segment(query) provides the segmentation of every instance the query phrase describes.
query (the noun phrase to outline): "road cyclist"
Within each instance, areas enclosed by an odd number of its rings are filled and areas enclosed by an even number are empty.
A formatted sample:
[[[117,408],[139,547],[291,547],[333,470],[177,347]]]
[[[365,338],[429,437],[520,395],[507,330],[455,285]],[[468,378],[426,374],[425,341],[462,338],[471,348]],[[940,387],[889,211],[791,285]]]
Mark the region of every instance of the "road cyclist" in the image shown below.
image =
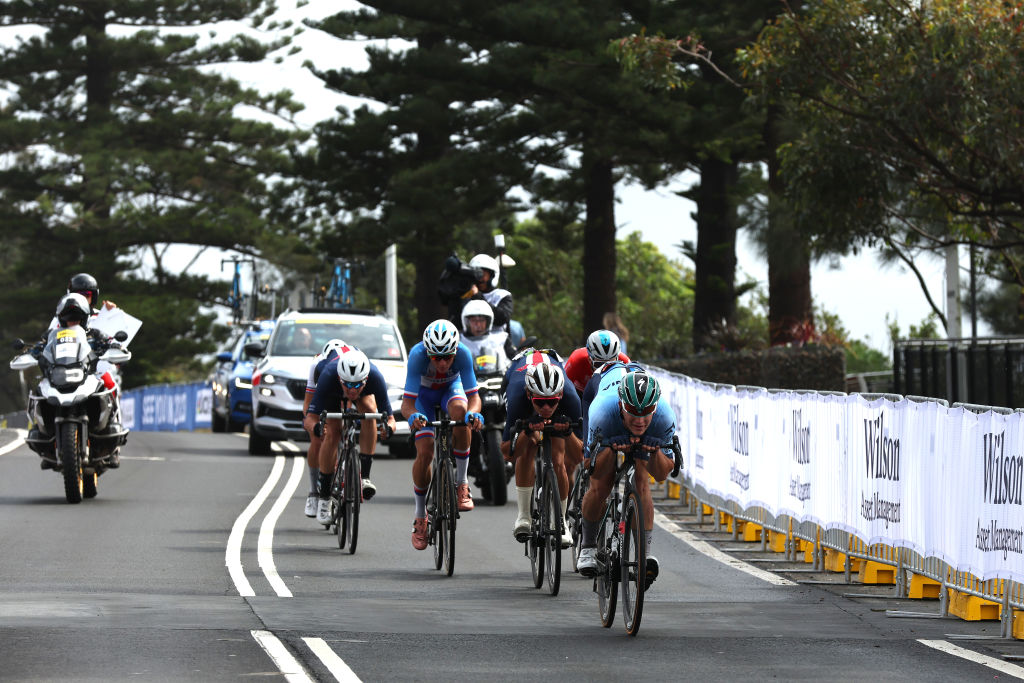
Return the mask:
[[[305,389],[302,413],[304,417],[304,428],[309,435],[310,441],[307,451],[307,463],[309,478],[309,492],[305,503],[304,514],[311,518],[316,517],[319,497],[319,455],[322,439],[314,432],[323,431],[314,429],[317,422],[309,413],[309,407],[314,395],[318,379],[324,367],[331,361],[337,358],[340,354],[352,349],[345,341],[337,338],[327,341],[320,352],[312,360]]]
[[[590,333],[584,346],[573,351],[565,362],[566,375],[582,398],[584,390],[595,371],[606,363],[618,360],[625,363],[629,362],[630,358],[621,352],[621,344],[617,335],[609,330],[600,329]]]
[[[642,370],[625,373],[620,381],[599,392],[588,411],[588,442],[590,475],[590,486],[582,502],[582,546],[576,567],[582,576],[591,577],[598,575],[601,566],[597,548],[598,532],[606,512],[606,506],[618,469],[618,452],[629,448],[635,474],[631,484],[635,489],[643,519],[645,567],[645,590],[656,578],[660,569],[657,560],[650,553],[654,511],[648,475],[662,483],[676,465],[675,458],[666,454],[666,444],[672,444],[676,429],[676,417],[672,408],[662,396],[658,381]]]
[[[321,371],[305,420],[319,423],[321,412],[339,413],[350,407],[361,413],[380,413],[387,416],[386,420],[389,429],[393,430],[395,423],[387,393],[387,384],[380,370],[373,365],[362,351],[350,349],[327,363]],[[320,435],[322,439],[318,461],[319,472],[317,522],[329,527],[335,519],[331,506],[331,492],[334,479],[338,446],[341,440],[341,420],[329,419]],[[376,420],[367,418],[361,422],[359,456],[361,462],[362,496],[368,501],[377,490],[369,478],[377,436]]]
[[[560,356],[552,350],[529,348],[516,355],[505,375],[507,413],[502,448],[515,467],[517,514],[513,527],[513,536],[520,542],[526,542],[530,538],[531,522],[531,501],[534,484],[534,457],[542,437],[537,429],[517,427],[520,421],[536,426],[542,421],[551,421],[561,426],[552,437],[551,457],[558,487],[563,530],[566,530],[564,516],[569,487],[568,474],[582,458],[582,433],[579,424],[570,430],[570,423],[582,418],[579,398],[574,388],[566,382]],[[571,544],[571,536],[566,532],[562,540],[564,548]]]
[[[440,319],[432,322],[425,328],[422,339],[410,350],[401,414],[407,419],[415,440],[415,459],[412,470],[415,511],[412,534],[412,545],[417,550],[424,550],[428,543],[428,520],[426,500],[432,474],[432,462],[435,445],[434,420],[430,419],[438,408],[458,424],[452,430],[451,447],[455,462],[457,493],[457,510],[464,513],[474,508],[467,475],[471,436],[470,429],[479,430],[483,425],[478,387],[470,351],[461,343],[457,328],[448,320]]]

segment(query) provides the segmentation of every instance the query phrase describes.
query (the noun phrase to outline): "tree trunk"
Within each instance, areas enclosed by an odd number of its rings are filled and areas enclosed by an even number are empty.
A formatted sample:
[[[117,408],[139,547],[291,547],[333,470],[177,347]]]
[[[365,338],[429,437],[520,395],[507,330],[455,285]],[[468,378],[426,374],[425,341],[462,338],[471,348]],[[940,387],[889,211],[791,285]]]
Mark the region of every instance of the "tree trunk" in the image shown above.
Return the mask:
[[[737,163],[711,158],[700,164],[701,182],[696,194],[697,214],[697,244],[695,258],[695,286],[693,340],[695,351],[717,348],[723,344],[723,334],[736,323],[735,271],[736,267],[736,241],[738,218],[733,192],[738,181],[738,167]]]
[[[584,335],[602,326],[603,315],[607,312],[615,312],[617,307],[616,290],[616,231],[614,211],[614,187],[613,166],[610,160],[601,157],[585,146],[583,156],[583,171],[585,184],[586,208],[583,260],[584,282],[583,323]]]
[[[769,180],[769,206],[767,243],[769,294],[769,333],[771,346],[805,342],[814,336],[810,267],[810,251],[805,239],[797,230],[784,200],[784,187],[780,177],[777,150],[781,142],[779,111],[772,107],[767,114],[765,130]]]

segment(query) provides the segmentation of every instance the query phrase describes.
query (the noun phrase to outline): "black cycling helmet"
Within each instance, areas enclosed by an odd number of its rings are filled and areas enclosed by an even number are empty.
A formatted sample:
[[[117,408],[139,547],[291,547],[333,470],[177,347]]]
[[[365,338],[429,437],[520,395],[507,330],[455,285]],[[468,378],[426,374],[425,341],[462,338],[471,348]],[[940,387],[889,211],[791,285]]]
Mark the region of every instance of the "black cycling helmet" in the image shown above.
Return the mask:
[[[80,273],[71,277],[68,283],[67,289],[67,293],[78,293],[84,296],[86,292],[90,295],[89,302],[93,308],[98,308],[100,303],[99,298],[98,284],[95,278],[87,273]]]

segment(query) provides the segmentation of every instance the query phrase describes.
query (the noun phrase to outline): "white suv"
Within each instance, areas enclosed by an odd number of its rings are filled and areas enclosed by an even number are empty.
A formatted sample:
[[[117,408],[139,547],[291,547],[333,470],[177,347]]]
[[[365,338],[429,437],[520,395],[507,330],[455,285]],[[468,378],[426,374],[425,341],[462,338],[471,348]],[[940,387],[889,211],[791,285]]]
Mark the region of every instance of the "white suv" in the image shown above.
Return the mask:
[[[406,378],[407,351],[400,333],[393,321],[369,311],[327,308],[304,308],[282,312],[253,372],[252,391],[252,419],[250,425],[249,454],[269,455],[271,441],[280,440],[309,441],[302,424],[302,408],[312,359],[330,339],[339,338],[363,351],[384,376],[393,410],[400,407]],[[408,426],[404,421],[398,420],[399,433],[395,434],[392,443],[403,444],[408,438]]]

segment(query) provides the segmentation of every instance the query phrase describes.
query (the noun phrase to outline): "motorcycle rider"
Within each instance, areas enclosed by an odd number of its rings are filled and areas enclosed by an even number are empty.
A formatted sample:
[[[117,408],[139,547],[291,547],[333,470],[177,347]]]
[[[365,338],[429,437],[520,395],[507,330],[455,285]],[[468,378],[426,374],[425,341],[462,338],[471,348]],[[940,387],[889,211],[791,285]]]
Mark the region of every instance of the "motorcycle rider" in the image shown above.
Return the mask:
[[[490,342],[489,346],[498,354],[495,363],[502,372],[507,367],[509,362],[505,347],[508,340],[508,333],[503,330],[497,330],[493,328],[494,313],[490,305],[485,300],[475,299],[467,302],[462,311],[461,315],[463,331],[462,341],[470,351],[472,356],[476,358],[485,342]]]

